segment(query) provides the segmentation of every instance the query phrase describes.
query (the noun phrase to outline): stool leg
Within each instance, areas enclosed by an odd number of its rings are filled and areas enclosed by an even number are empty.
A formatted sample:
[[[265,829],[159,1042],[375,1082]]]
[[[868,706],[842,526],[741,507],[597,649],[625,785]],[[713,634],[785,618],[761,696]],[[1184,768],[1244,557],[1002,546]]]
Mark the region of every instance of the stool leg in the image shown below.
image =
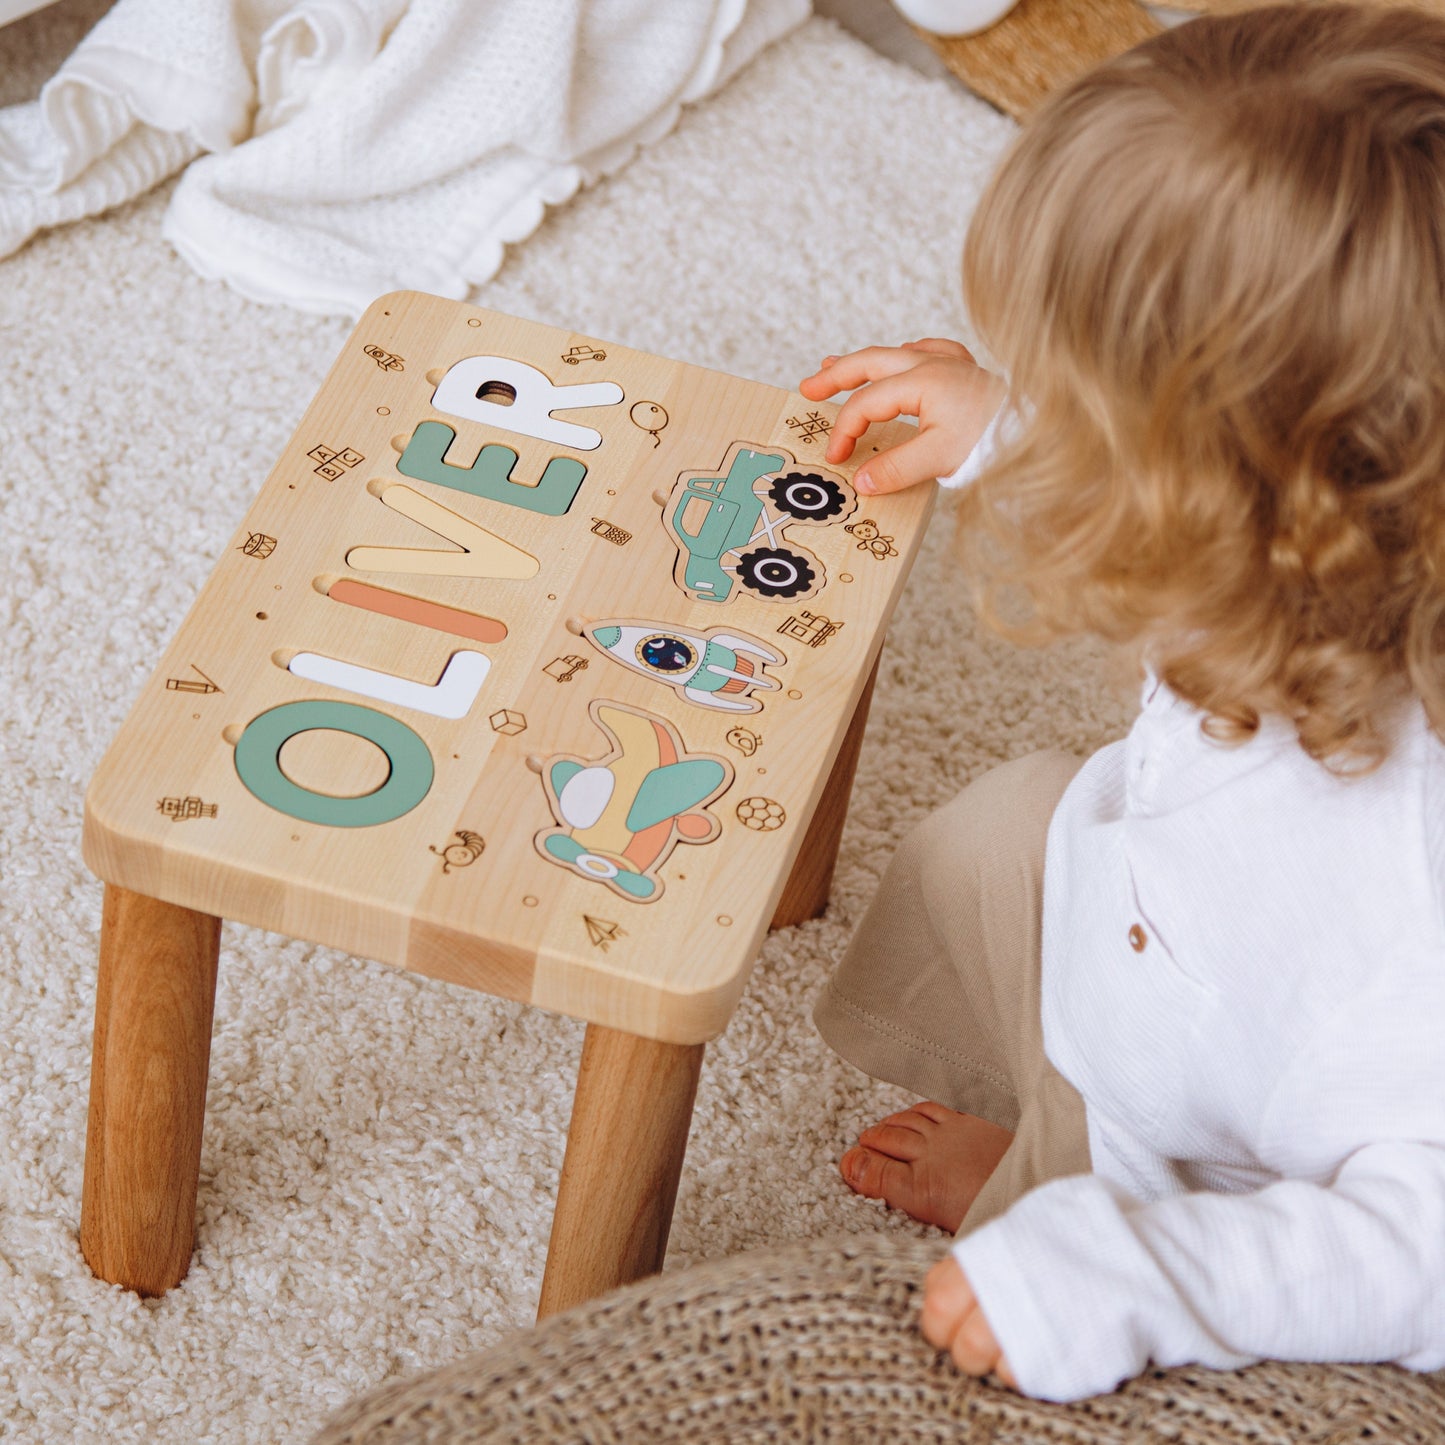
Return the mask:
[[[591,1024],[585,1035],[538,1313],[540,1319],[661,1270],[705,1046],[662,1043]]]
[[[104,896],[80,1235],[82,1253],[96,1276],[148,1296],[160,1296],[186,1276],[191,1260],[221,919],[108,885]]]
[[[809,828],[770,925],[774,930],[820,916],[825,912],[878,668],[877,659],[863,689]]]

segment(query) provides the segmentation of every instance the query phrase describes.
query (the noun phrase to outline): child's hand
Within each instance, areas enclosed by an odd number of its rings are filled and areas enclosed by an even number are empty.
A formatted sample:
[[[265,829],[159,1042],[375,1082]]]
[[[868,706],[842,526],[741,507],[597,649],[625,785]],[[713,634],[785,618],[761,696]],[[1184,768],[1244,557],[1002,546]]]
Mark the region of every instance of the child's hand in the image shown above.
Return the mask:
[[[932,1267],[925,1279],[925,1292],[920,1321],[922,1333],[931,1344],[950,1353],[958,1368],[969,1375],[983,1376],[993,1372],[1005,1385],[1017,1389],[1017,1382],[981,1309],[965,1274],[953,1257],[949,1254]]]
[[[930,338],[895,347],[871,347],[842,356],[827,356],[818,372],[799,383],[799,391],[810,400],[823,400],[843,390],[853,390],[832,429],[825,460],[833,463],[846,460],[869,425],[907,415],[919,418],[919,435],[871,457],[852,479],[860,494],[888,493],[951,473],[964,461],[1002,401],[1007,389],[1002,380],[977,365],[969,351],[956,341]]]

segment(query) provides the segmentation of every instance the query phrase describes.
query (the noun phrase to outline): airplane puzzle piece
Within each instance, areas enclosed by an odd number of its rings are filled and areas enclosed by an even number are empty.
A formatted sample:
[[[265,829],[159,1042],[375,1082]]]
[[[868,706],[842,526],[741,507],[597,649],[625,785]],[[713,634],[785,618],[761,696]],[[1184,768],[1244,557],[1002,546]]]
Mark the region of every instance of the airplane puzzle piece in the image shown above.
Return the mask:
[[[644,711],[596,699],[589,705],[589,716],[611,741],[611,752],[594,761],[565,755],[546,760],[540,767],[547,798],[558,826],[538,833],[534,845],[545,859],[566,867],[632,901],[651,902],[660,897],[665,886],[658,871],[678,842],[701,844],[713,841],[721,831],[719,820],[706,809],[733,781],[732,764],[711,755],[691,755],[671,723]]]

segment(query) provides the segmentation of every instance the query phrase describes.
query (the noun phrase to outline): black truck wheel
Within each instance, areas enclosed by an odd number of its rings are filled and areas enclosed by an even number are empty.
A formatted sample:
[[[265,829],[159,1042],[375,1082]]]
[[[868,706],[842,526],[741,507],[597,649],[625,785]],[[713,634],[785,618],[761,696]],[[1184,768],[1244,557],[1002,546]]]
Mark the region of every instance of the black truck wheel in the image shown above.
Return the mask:
[[[841,513],[847,502],[846,494],[837,482],[814,473],[793,471],[782,474],[772,481],[768,489],[768,494],[775,507],[784,514],[799,520],[825,520]]]
[[[788,550],[779,548],[761,548],[739,557],[737,574],[743,585],[761,597],[787,599],[807,593],[812,589],[816,576],[814,569],[805,558]]]

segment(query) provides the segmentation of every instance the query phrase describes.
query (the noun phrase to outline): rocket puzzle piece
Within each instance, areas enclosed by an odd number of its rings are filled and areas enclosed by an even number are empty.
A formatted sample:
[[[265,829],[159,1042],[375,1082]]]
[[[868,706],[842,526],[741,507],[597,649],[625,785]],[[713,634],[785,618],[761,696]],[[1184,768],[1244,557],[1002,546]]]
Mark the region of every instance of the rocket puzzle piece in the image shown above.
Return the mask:
[[[781,684],[764,673],[766,665],[780,665],[787,660],[781,653],[745,633],[716,628],[699,633],[685,631],[672,624],[620,620],[603,622],[582,628],[582,635],[600,651],[628,668],[673,687],[683,699],[701,707],[730,712],[757,712],[763,703],[751,694],[754,688],[777,690]]]
[[[718,819],[705,809],[733,782],[732,764],[711,755],[690,755],[672,724],[645,711],[596,699],[589,706],[589,717],[610,739],[612,751],[594,761],[562,754],[545,761],[540,769],[549,804],[559,826],[539,832],[533,841],[542,857],[603,884],[622,897],[639,902],[657,901],[665,886],[658,872],[678,842],[701,844],[713,841],[722,830]]]

